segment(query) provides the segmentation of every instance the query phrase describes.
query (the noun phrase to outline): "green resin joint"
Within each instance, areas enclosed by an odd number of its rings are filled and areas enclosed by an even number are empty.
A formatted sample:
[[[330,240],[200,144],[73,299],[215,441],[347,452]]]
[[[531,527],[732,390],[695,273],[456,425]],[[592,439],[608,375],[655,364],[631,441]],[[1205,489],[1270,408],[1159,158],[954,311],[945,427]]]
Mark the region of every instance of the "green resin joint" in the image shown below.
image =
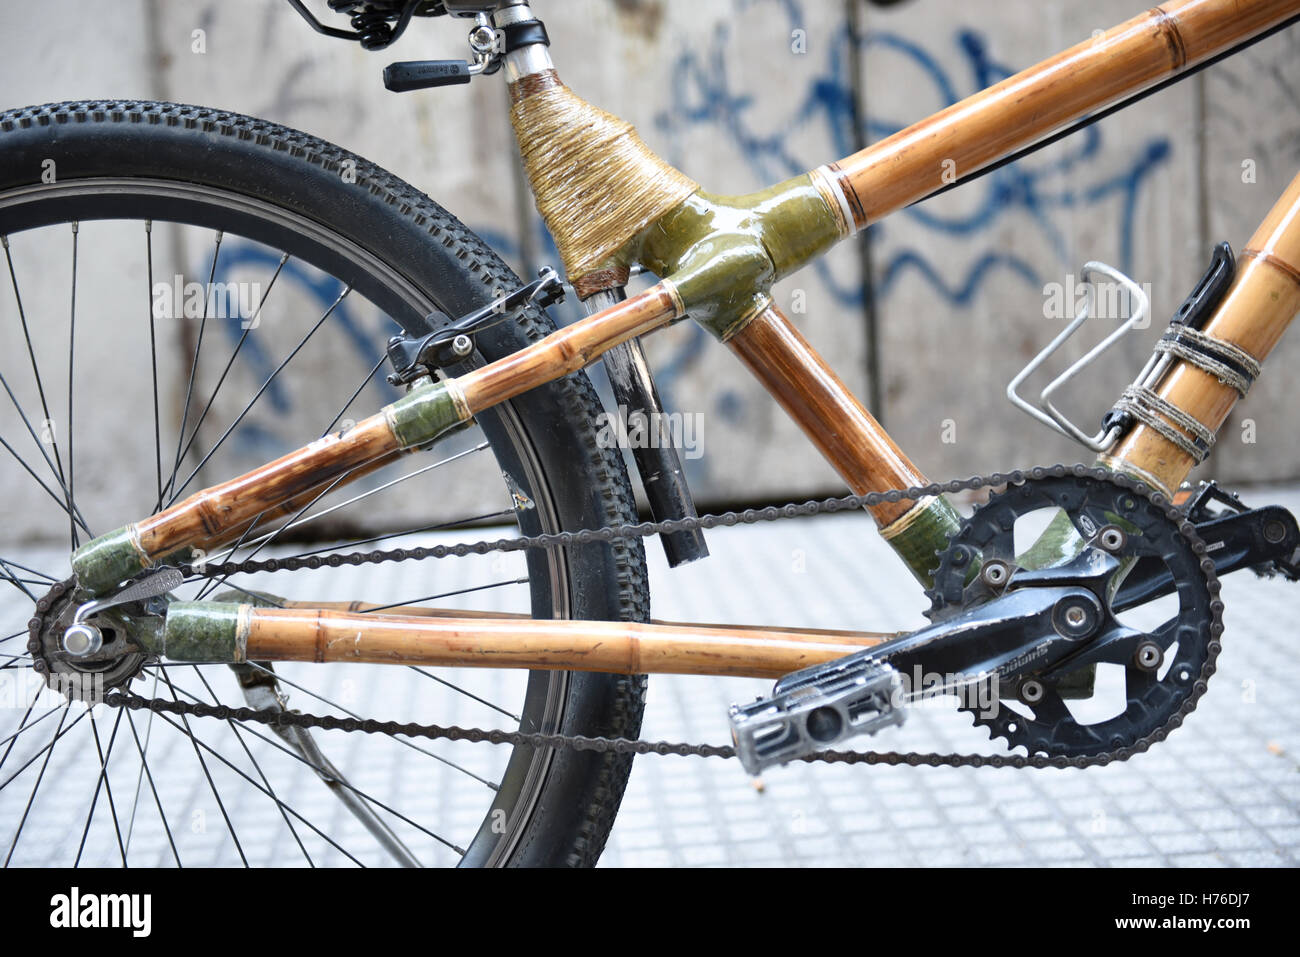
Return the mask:
[[[404,449],[430,442],[471,418],[462,397],[451,382],[445,381],[423,385],[411,390],[407,395],[384,408],[383,412],[395,436]]]
[[[769,290],[774,282],[784,278],[833,246],[842,237],[839,221],[807,173],[757,193],[731,197],[696,192],[641,233],[633,243],[634,258],[653,273],[672,280],[690,317],[724,342],[770,302]]]
[[[162,647],[147,649],[175,661],[196,662],[244,662],[247,637],[246,628],[240,626],[247,605],[205,601],[201,602],[177,602],[169,605],[162,637]]]
[[[97,597],[112,590],[122,583],[156,566],[189,561],[193,554],[188,547],[168,555],[146,559],[134,541],[133,526],[129,525],[94,539],[77,549],[71,557],[71,566],[77,577],[78,587],[90,597]]]
[[[77,577],[78,586],[94,596],[102,594],[120,583],[138,575],[151,566],[131,539],[130,525],[98,537],[83,545],[74,552],[71,561],[72,568]]]
[[[921,506],[917,514],[907,513],[899,521],[907,520],[907,525],[885,539],[926,589],[933,587],[933,573],[939,562],[939,556],[948,546],[950,538],[960,529],[961,520],[956,510],[946,498],[938,497]]]

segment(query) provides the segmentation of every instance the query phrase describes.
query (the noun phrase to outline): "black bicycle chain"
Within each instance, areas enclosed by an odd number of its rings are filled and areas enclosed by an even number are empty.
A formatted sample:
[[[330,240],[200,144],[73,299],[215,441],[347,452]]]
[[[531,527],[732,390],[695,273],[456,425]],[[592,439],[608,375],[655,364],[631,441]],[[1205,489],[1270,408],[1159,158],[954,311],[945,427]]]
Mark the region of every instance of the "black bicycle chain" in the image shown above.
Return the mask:
[[[1217,574],[1193,523],[1162,494],[1121,473],[1093,467],[1056,465],[899,489],[693,517],[462,544],[290,558],[179,566],[188,577],[213,579],[238,573],[385,563],[608,542],[620,538],[645,538],[658,534],[750,524],[860,509],[884,503],[1007,485],[1019,485],[1027,480],[1076,476],[1112,483],[1147,499],[1171,520],[1197,556],[1211,598],[1208,655],[1190,694],[1165,724],[1128,746],[1095,755],[1073,757],[865,751],[824,751],[802,757],[803,762],[964,767],[1056,768],[1101,766],[1126,759],[1165,739],[1192,712],[1207,689],[1221,646],[1223,604]],[[110,706],[236,721],[253,721],[268,725],[370,733],[543,748],[568,748],[585,751],[731,758],[735,748],[727,746],[441,726],[310,714],[273,708],[264,710],[151,698],[111,690],[102,701]]]

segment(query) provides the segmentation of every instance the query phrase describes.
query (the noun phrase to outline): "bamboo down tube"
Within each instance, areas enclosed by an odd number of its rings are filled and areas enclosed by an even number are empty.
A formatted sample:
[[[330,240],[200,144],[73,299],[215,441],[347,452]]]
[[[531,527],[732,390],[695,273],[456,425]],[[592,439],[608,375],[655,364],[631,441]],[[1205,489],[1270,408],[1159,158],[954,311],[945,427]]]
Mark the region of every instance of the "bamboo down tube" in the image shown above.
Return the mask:
[[[1100,110],[1299,14],[1300,0],[1170,0],[1070,48],[838,162],[822,168],[836,183],[857,230],[995,161],[1015,149],[1040,140],[1078,117]]]
[[[581,670],[623,674],[666,673],[776,678],[805,667],[835,659],[881,642],[882,636],[872,634],[812,633],[767,629],[568,620],[554,621],[484,617],[392,616],[317,609],[241,607],[240,628],[246,639],[244,654],[250,660],[413,664],[433,666]]]
[[[1300,309],[1300,175],[1296,176],[1239,255],[1238,272],[1230,289],[1203,330],[1206,334],[1237,346],[1261,363],[1268,356]],[[1171,493],[1185,480],[1195,464],[1192,457],[1145,424],[1138,424],[1100,461],[1113,468],[1129,471]],[[1239,398],[1237,391],[1206,372],[1180,359],[1163,377],[1156,389],[1158,395],[1217,433]]]

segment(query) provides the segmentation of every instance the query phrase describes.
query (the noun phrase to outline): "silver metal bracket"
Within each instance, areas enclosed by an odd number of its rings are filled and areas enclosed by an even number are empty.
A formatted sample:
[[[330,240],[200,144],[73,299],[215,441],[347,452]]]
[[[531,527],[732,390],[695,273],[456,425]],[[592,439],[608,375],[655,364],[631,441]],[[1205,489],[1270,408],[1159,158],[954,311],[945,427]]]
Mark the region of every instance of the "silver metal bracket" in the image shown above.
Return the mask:
[[[1087,298],[1077,317],[1017,374],[1007,386],[1006,395],[1013,404],[1047,426],[1097,452],[1106,452],[1116,441],[1124,430],[1118,426],[1104,427],[1094,434],[1088,435],[1066,417],[1051,401],[1056,392],[1094,362],[1130,331],[1149,326],[1150,302],[1145,291],[1126,275],[1103,263],[1091,261],[1083,266],[1080,275],[1087,287]],[[1107,277],[1129,294],[1130,315],[1121,325],[1049,383],[1040,393],[1038,404],[1030,401],[1017,392],[1023,383],[1089,319],[1097,314],[1097,285],[1092,278],[1098,274]],[[1168,363],[1165,356],[1154,355],[1135,380],[1135,386],[1147,385],[1162,374]]]

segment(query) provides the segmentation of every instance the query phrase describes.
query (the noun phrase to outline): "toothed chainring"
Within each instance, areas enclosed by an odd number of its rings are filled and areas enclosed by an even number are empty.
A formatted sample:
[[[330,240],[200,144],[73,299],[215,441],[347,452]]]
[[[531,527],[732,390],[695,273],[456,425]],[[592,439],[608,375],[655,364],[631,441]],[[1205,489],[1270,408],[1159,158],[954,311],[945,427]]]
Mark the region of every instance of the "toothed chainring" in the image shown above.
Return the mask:
[[[966,707],[976,722],[1013,747],[1024,746],[1030,754],[1077,757],[1098,754],[1130,746],[1166,723],[1196,690],[1196,684],[1213,671],[1212,602],[1216,601],[1190,542],[1158,505],[1119,486],[1084,476],[1031,479],[990,496],[952,538],[935,573],[928,618],[939,623],[1015,587],[1015,571],[1051,566],[1073,557],[1079,548],[1104,548],[1099,537],[1104,528],[1123,530],[1122,545],[1106,549],[1121,558],[1158,557],[1171,571],[1178,610],[1159,625],[1130,627],[1107,608],[1108,627],[1071,659],[1031,678],[1041,686],[1041,698],[1029,705],[1023,698],[982,710]],[[1121,711],[1094,721],[1066,706],[1062,688],[1079,685],[1079,671],[1097,664],[1113,664],[1123,668],[1125,703]],[[1014,530],[1018,520],[1041,509],[1058,509],[1055,519],[1033,544],[1017,556]],[[1139,667],[1135,649],[1154,641],[1164,653],[1159,668]],[[999,584],[991,585],[979,571],[990,562],[1004,562],[1008,572]],[[1112,596],[1132,562],[1123,562],[1106,592]]]

